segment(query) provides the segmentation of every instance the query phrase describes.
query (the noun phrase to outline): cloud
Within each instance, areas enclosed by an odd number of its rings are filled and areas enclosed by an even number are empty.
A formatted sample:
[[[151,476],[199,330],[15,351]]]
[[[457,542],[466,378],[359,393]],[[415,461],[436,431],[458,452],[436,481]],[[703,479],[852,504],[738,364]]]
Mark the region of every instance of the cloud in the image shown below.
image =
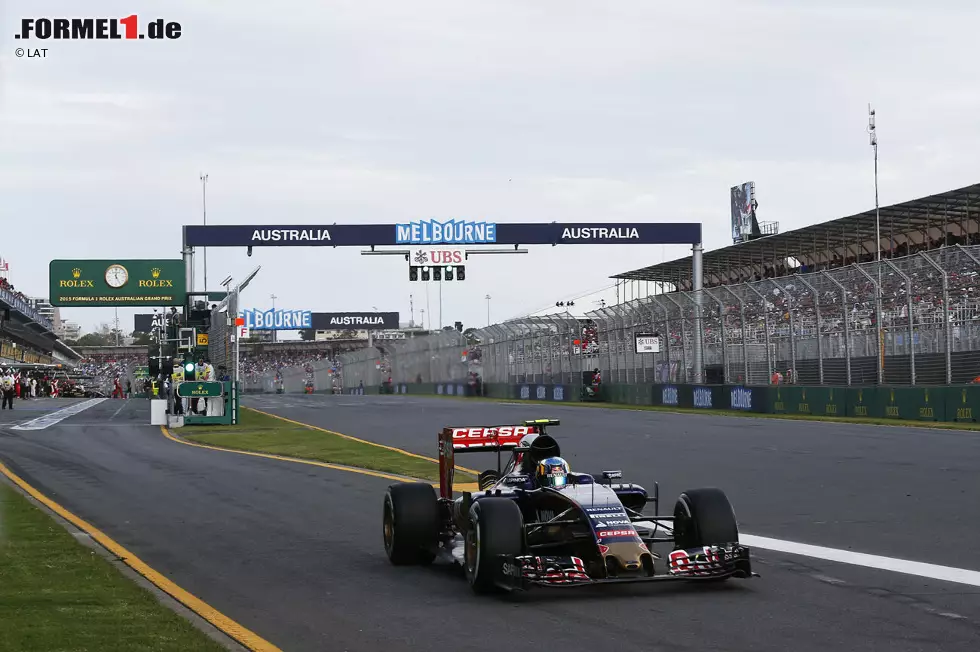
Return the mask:
[[[472,2],[351,0],[330,3],[245,1],[89,2],[83,12],[90,17],[130,15],[181,21],[184,35],[172,42],[47,42],[47,59],[15,59],[11,26],[23,17],[80,15],[77,3],[12,0],[2,8],[0,48],[0,219],[6,230],[0,253],[11,262],[14,283],[45,295],[47,261],[55,257],[177,256],[181,224],[201,222],[200,172],[209,172],[208,223],[393,223],[417,217],[461,217],[510,221],[701,221],[708,249],[728,244],[728,187],[751,179],[757,183],[760,218],[790,229],[869,209],[873,202],[871,151],[865,133],[869,100],[878,111],[882,203],[888,204],[975,182],[978,128],[977,3],[866,0],[651,3],[631,0],[600,4],[578,0]],[[322,310],[408,309],[411,293],[417,313],[427,287],[408,283],[404,261],[364,257],[345,249],[257,249],[254,256],[215,248],[208,251],[211,281],[264,265],[248,299],[261,308],[275,292],[282,307]],[[684,247],[535,248],[530,255],[474,259],[467,281],[443,286],[444,321],[485,322],[485,294],[491,293],[494,318],[519,314],[609,283],[607,275],[686,254]],[[112,311],[72,310],[67,315],[88,326],[113,317]]]

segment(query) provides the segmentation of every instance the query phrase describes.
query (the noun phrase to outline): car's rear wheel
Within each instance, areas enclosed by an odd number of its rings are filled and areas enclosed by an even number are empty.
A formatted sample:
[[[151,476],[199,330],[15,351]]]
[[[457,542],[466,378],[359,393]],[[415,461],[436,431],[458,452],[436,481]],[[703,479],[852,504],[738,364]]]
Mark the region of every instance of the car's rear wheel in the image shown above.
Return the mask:
[[[681,494],[676,503],[674,513],[674,535],[676,547],[681,550],[705,546],[738,543],[738,526],[733,508],[725,493],[719,488],[701,488],[687,491]]]
[[[505,498],[485,498],[474,503],[469,511],[470,525],[466,530],[464,564],[467,579],[472,589],[479,594],[489,593],[498,590],[495,579],[499,563],[499,555],[516,556],[522,555],[524,550],[524,528],[523,517],[519,507],[513,500]]]
[[[389,486],[384,498],[383,531],[385,550],[391,562],[396,565],[430,564],[436,556],[439,544],[440,522],[438,499],[433,486],[427,483],[397,483]]]

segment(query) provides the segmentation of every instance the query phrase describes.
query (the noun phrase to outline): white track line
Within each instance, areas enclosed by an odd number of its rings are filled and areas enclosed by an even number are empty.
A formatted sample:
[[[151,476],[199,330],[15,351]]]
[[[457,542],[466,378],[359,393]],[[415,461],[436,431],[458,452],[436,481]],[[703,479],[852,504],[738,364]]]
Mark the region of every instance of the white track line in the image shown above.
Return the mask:
[[[45,429],[108,399],[105,398],[95,398],[84,402],[71,405],[62,409],[36,418],[19,425],[13,426],[11,430],[40,430]]]
[[[971,570],[900,559],[776,539],[749,534],[739,533],[740,543],[750,547],[821,559],[829,561],[906,574],[921,577],[980,587],[980,572]],[[653,528],[654,521],[636,521],[634,524]],[[670,524],[659,521],[659,529],[671,532]]]
[[[806,544],[747,534],[740,534],[740,542],[748,546],[870,568],[889,571],[973,586],[980,587],[980,572],[919,562]]]

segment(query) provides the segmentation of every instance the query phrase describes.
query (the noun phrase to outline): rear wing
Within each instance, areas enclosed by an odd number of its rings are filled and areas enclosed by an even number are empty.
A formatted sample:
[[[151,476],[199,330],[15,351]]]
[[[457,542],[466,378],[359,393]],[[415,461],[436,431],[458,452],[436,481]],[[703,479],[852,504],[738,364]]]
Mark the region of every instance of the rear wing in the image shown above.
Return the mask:
[[[440,497],[448,499],[452,498],[452,490],[455,466],[454,457],[457,452],[497,452],[499,465],[499,452],[506,450],[512,450],[517,448],[521,439],[530,434],[544,434],[548,426],[559,425],[559,421],[552,419],[525,420],[524,425],[508,425],[465,427],[445,427],[439,434]]]

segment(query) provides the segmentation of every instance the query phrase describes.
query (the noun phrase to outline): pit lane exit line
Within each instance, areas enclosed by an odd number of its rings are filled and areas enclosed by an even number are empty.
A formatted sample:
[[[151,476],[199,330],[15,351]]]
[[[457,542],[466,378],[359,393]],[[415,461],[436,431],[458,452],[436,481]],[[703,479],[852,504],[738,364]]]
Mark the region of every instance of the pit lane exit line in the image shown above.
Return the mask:
[[[11,427],[11,430],[40,430],[45,429],[98,404],[109,399],[103,398],[95,398],[83,402],[68,406],[60,410],[47,414],[41,416],[21,424]]]
[[[944,566],[825,547],[747,534],[740,534],[740,543],[753,547],[870,568],[889,571],[933,579],[980,587],[980,572],[964,569]]]

